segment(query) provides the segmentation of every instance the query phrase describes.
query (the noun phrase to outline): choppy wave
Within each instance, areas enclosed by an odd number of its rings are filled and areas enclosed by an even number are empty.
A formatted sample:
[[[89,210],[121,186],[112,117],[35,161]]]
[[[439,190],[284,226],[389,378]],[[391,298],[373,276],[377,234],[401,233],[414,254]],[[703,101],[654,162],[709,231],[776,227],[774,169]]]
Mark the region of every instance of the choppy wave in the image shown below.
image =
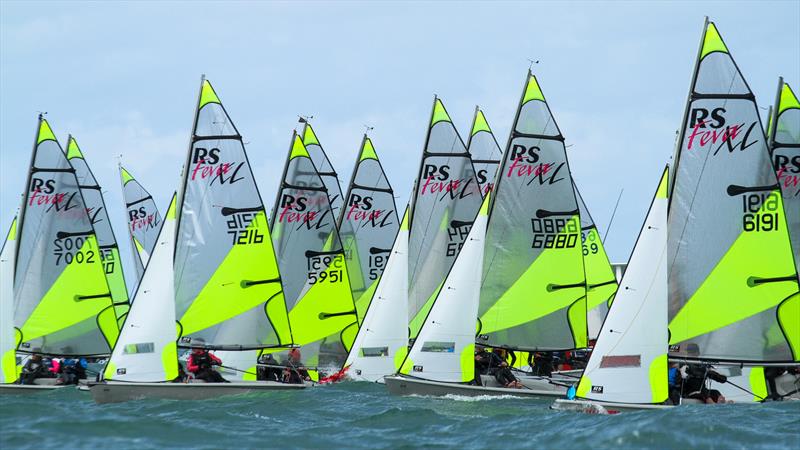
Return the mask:
[[[184,448],[201,449],[236,448],[466,448],[654,448],[777,449],[796,448],[800,442],[800,401],[757,405],[689,406],[660,411],[633,412],[610,416],[553,411],[549,409],[550,401],[518,398],[449,397],[391,397],[381,385],[366,383],[344,383],[339,385],[309,389],[303,392],[272,392],[202,401],[145,400],[109,405],[95,405],[88,394],[74,390],[61,390],[28,397],[3,396],[0,411],[0,448],[63,449],[99,448],[136,449]]]

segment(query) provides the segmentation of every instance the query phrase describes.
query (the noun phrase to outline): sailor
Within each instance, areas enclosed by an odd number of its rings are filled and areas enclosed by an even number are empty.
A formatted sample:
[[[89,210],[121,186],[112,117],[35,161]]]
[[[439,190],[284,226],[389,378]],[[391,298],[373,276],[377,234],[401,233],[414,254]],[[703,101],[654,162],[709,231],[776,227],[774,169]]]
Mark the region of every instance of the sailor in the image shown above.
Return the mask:
[[[278,367],[278,363],[272,354],[268,353],[259,357],[257,371],[257,380],[264,381],[282,381],[281,369]]]
[[[553,357],[551,353],[547,352],[535,352],[533,355],[533,360],[532,369],[533,375],[549,377],[551,376],[554,369],[553,364]]]
[[[218,365],[222,365],[221,359],[211,353],[203,347],[204,341],[197,339],[193,342],[192,352],[187,362],[187,368],[193,374],[195,379],[202,380],[211,383],[229,382],[223,378],[220,373],[214,370],[213,366]]]
[[[33,354],[23,366],[19,381],[20,384],[29,385],[35,384],[35,380],[38,378],[47,378],[51,376],[43,361],[41,354]]]
[[[680,404],[681,390],[682,378],[680,372],[679,364],[674,362],[669,364],[668,375],[668,397],[670,402],[675,405]]]
[[[718,373],[709,366],[705,366],[697,364],[686,364],[679,369],[680,374],[683,382],[682,397],[687,398],[696,399],[708,404],[719,403],[727,403],[726,399],[718,390],[712,389],[708,389],[706,385],[706,380],[709,379],[722,383],[727,382],[727,377]]]
[[[301,363],[301,354],[299,348],[292,348],[288,353],[288,357],[285,363],[285,368],[283,372],[283,383],[300,384],[306,381],[310,381],[311,379],[307,370]]]
[[[476,379],[480,379],[480,374],[493,374],[498,383],[502,386],[512,388],[521,388],[522,386],[510,370],[507,363],[500,354],[502,350],[496,348],[497,352],[488,352],[483,346],[476,346],[475,365]]]
[[[58,385],[65,385],[78,384],[79,380],[86,379],[86,369],[88,365],[87,361],[83,357],[78,359],[64,359],[61,363],[59,371],[59,376],[55,383]]]

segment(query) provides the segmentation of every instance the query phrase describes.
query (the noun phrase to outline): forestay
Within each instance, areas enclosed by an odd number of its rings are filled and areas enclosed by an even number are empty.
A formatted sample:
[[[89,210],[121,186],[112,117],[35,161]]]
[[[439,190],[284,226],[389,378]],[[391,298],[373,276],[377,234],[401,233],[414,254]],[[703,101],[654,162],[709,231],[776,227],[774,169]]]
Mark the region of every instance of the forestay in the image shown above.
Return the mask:
[[[388,260],[392,244],[399,228],[399,224],[392,187],[389,183],[370,138],[365,135],[348,189],[345,205],[339,218],[339,228],[345,255],[353,298],[355,302],[359,320],[363,319],[380,277]]]
[[[605,250],[597,228],[584,202],[576,184],[574,188],[579,208],[579,212],[581,223],[581,231],[582,249],[585,271],[587,288],[587,322],[589,339],[596,339],[618,286],[617,281]]]
[[[15,265],[14,298],[14,325],[21,333],[19,351],[60,355],[108,355],[118,335],[118,326],[96,236],[73,169],[56,139],[47,121],[40,116],[18,227],[18,244]]]
[[[151,255],[142,278],[136,290],[132,306],[121,329],[120,337],[104,370],[103,379],[110,380],[140,382],[170,381],[178,377],[178,361],[174,290],[173,259],[175,246],[176,206],[176,194],[172,198],[165,220],[161,224]]]
[[[345,366],[350,366],[348,376],[354,380],[377,381],[398,371],[408,351],[407,305],[408,287],[408,255],[409,209],[407,206],[404,215],[382,275],[378,279],[364,319],[348,356]]]
[[[789,85],[780,78],[779,83],[776,104],[773,110],[775,115],[770,124],[772,128],[769,133],[771,154],[779,185],[781,189],[786,217],[793,250],[796,271],[800,274],[800,103]]]
[[[665,169],[631,255],[618,292],[602,327],[596,344],[577,387],[577,396],[585,399],[623,403],[656,404],[664,402],[668,397],[667,362],[668,335],[667,326],[667,214],[668,169]]]
[[[480,189],[470,157],[441,100],[435,97],[432,113],[412,202],[409,247],[409,300],[410,337],[415,337],[460,249],[470,229],[481,202]]]
[[[211,348],[236,350],[269,348],[287,345],[292,342],[282,287],[264,207],[240,135],[210,83],[203,79],[197,108],[191,143],[183,173],[183,188],[180,192],[174,269],[175,273],[175,303],[181,346],[190,346],[194,341]]]
[[[400,372],[429,380],[448,382],[468,382],[475,378],[475,322],[478,310],[481,276],[484,264],[485,238],[491,192],[485,198],[478,214],[459,254],[436,297],[418,335],[401,366]]]
[[[706,22],[681,131],[675,163],[669,213],[669,304],[670,356],[751,363],[800,361],[800,296],[780,188],[770,160],[755,98],[713,23]]]
[[[522,350],[552,350],[582,348],[587,346],[586,282],[581,244],[580,218],[562,135],[549,109],[536,78],[529,72],[495,187],[486,238],[486,250],[480,297],[478,342],[493,347],[506,347]]]
[[[287,305],[295,344],[303,346],[302,353],[305,364],[309,367],[341,368],[358,330],[358,321],[352,296],[344,254],[326,189],[300,137],[294,134],[272,218],[273,239],[283,280]]]
[[[102,190],[88,165],[78,144],[74,137],[68,136],[67,157],[75,172],[83,198],[97,238],[100,256],[113,302],[116,316],[120,325],[129,308],[128,292],[125,281],[123,268],[118,246],[111,224],[102,194]]]
[[[308,153],[316,169],[318,175],[321,179],[329,197],[330,203],[334,218],[338,218],[343,204],[343,197],[337,174],[326,154],[309,122],[305,122],[302,134],[302,139]]]
[[[152,195],[121,165],[119,168],[123,187],[123,197],[127,212],[128,232],[131,238],[133,257],[137,283],[142,278],[145,267],[156,243],[162,219]]]
[[[16,358],[17,339],[19,335],[13,324],[14,310],[13,291],[14,269],[14,253],[16,249],[16,227],[17,217],[12,220],[11,225],[0,252],[0,384],[9,383],[14,383],[18,377]]]
[[[467,149],[470,154],[482,195],[486,195],[493,187],[497,169],[502,155],[502,151],[488,123],[482,110],[477,106],[476,107],[470,134],[467,144]]]

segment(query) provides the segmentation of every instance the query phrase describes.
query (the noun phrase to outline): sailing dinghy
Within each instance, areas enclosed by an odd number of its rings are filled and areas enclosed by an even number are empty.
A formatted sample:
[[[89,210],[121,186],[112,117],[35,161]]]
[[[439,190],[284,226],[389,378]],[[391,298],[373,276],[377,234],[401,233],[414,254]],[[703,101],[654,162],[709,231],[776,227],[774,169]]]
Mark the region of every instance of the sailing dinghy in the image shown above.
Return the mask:
[[[161,225],[162,219],[155,202],[150,194],[121,164],[119,168],[121,177],[123,196],[127,213],[128,232],[130,236],[136,277],[136,285],[141,280],[145,267],[154,248]]]
[[[483,386],[467,385],[474,377],[474,344],[514,351],[565,350],[586,347],[586,286],[580,240],[580,219],[562,136],[552,116],[536,79],[529,71],[509,142],[491,194],[491,204],[486,200],[475,222],[481,224],[482,232],[470,234],[437,297],[420,333],[398,374],[385,379],[389,391],[396,394],[535,395],[563,395],[567,385],[544,377],[521,377],[525,389],[502,388],[492,377],[482,377]],[[469,334],[470,347],[462,340]]]
[[[119,328],[98,242],[76,174],[46,120],[40,114],[19,220],[7,240],[10,244],[4,246],[3,279],[13,281],[13,310],[11,315],[16,353],[24,355],[38,354],[56,357],[102,357],[108,355],[118,336]],[[25,390],[60,388],[53,379],[38,379],[35,383],[45,383],[46,387],[2,384],[2,393],[19,393]],[[9,285],[3,284],[4,309],[8,307]],[[3,367],[11,364],[12,354],[5,348]],[[3,333],[8,333],[9,323],[2,323]],[[13,249],[15,254],[4,253]],[[10,376],[5,382],[13,382]]]
[[[765,373],[773,371],[772,367],[800,367],[800,291],[780,185],[772,164],[754,96],[715,25],[706,19],[674,161],[669,205],[668,240],[670,359],[739,370],[743,373],[733,381],[748,391],[737,389],[730,383],[716,387],[727,397],[739,390],[742,397],[760,401],[768,395]]]
[[[123,327],[121,342],[115,348],[104,373],[105,382],[91,385],[92,396],[99,403],[122,401],[145,397],[191,399],[278,389],[299,389],[305,386],[255,380],[259,352],[293,344],[283,296],[283,290],[264,209],[247,157],[242,139],[210,83],[204,79],[201,86],[190,148],[183,174],[183,186],[178,201],[174,198],[161,229],[156,247],[150,257],[132,309]],[[171,383],[178,374],[178,350],[196,347],[215,350],[223,362],[222,373],[234,383]]]

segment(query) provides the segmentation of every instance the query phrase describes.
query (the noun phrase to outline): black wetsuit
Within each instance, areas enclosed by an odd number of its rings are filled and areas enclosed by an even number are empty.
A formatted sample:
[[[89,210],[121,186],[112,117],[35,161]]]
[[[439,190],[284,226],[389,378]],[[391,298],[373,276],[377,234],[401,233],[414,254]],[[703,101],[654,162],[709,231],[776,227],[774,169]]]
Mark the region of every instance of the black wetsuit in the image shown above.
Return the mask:
[[[480,374],[487,374],[494,375],[495,378],[503,387],[518,380],[516,378],[508,367],[501,366],[505,362],[499,355],[484,350],[476,354],[475,370],[476,378],[480,386]]]
[[[277,367],[278,363],[271,354],[266,356],[262,356],[259,360],[259,364],[263,364],[263,366],[257,366],[257,380],[266,381],[282,381],[282,373],[281,369]]]
[[[49,373],[41,360],[35,362],[33,359],[29,359],[23,367],[20,377],[20,384],[30,385],[35,384],[35,379],[40,378],[48,377]]]
[[[721,383],[728,381],[726,377],[707,367],[695,364],[690,364],[686,366],[686,372],[687,376],[683,379],[683,383],[682,396],[686,398],[690,398],[704,401],[710,398],[716,403],[721,395],[718,390],[708,389],[705,383],[706,377]]]

